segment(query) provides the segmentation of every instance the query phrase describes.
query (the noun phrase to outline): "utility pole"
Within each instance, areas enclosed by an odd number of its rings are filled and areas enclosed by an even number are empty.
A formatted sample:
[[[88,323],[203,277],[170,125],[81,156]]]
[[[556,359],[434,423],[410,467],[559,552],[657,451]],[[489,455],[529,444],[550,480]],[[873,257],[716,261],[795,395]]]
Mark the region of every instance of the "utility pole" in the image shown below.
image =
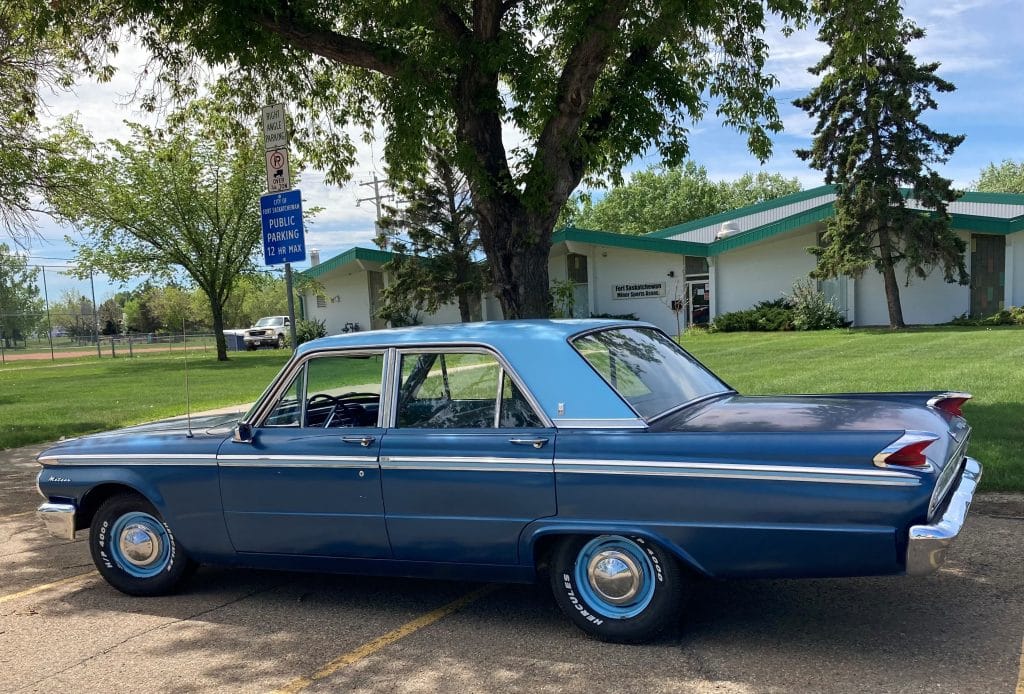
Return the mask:
[[[379,231],[379,226],[382,215],[382,208],[383,200],[395,198],[394,194],[388,193],[381,195],[381,186],[387,183],[384,179],[379,179],[375,171],[372,181],[363,182],[358,185],[364,187],[372,186],[374,191],[372,196],[361,198],[357,198],[357,206],[362,202],[371,201],[375,204],[376,220],[375,226]]]

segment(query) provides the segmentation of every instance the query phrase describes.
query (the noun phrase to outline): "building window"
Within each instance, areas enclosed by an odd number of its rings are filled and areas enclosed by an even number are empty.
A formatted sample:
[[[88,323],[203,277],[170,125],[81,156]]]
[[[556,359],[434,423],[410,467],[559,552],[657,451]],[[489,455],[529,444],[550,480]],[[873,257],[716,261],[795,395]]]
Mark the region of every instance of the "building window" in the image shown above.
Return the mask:
[[[326,308],[327,302],[325,296],[321,295],[316,295],[316,304],[318,308]]]
[[[568,280],[574,284],[588,284],[588,275],[587,256],[570,252],[567,256],[567,274]]]
[[[707,259],[702,257],[686,256],[685,261],[685,273],[687,277],[704,275],[705,276],[709,274],[709,269]]]

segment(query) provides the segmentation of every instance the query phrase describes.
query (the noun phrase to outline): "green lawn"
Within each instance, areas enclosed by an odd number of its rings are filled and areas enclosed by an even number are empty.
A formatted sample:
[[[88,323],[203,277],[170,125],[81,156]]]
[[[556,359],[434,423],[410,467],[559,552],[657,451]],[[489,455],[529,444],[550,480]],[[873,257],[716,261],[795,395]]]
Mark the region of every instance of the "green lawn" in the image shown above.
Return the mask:
[[[25,361],[9,363],[0,369],[0,449],[104,430],[185,413],[184,360],[180,353],[168,354],[139,354],[133,359],[124,358],[83,361],[79,359],[53,363]],[[287,351],[259,351],[251,353],[232,353],[229,362],[217,363],[214,351],[200,351],[189,353],[188,364],[192,412],[251,401],[258,397],[289,356]]]
[[[802,393],[901,390],[967,390],[976,396],[964,409],[974,431],[971,453],[986,465],[983,489],[1024,491],[1024,330],[1017,328],[931,328],[892,333],[882,330],[846,330],[812,333],[758,333],[696,334],[683,337],[682,344],[740,392],[751,394]],[[46,441],[184,413],[183,361],[179,353],[85,362],[21,362],[0,368],[0,448]],[[251,353],[233,353],[229,363],[217,363],[212,353],[192,352],[189,361],[193,411],[251,401],[259,395],[288,356],[277,350]],[[470,376],[470,372],[452,371],[456,380]],[[380,369],[367,361],[366,369]]]
[[[961,390],[973,393],[974,399],[964,407],[965,416],[974,428],[970,452],[984,464],[983,490],[1024,491],[1024,330],[1017,328],[955,328],[937,327],[916,329],[892,333],[886,330],[845,330],[805,333],[732,333],[687,335],[681,344],[742,394],[763,394],[917,390]]]

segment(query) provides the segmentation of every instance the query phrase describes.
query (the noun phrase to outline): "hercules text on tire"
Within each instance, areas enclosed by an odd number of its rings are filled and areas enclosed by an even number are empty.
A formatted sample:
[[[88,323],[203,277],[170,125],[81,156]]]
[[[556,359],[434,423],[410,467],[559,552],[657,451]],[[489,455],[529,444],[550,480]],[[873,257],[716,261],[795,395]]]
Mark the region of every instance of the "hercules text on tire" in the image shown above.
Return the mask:
[[[177,542],[170,528],[151,504],[141,497],[133,494],[120,494],[105,501],[96,512],[92,521],[89,541],[92,558],[100,573],[112,586],[129,595],[146,596],[160,595],[173,592],[188,574],[191,562]]]
[[[557,603],[574,623],[590,635],[605,641],[628,643],[648,641],[662,634],[677,622],[682,601],[684,576],[676,560],[661,548],[641,537],[612,535],[567,538],[556,548],[550,564],[551,586]]]

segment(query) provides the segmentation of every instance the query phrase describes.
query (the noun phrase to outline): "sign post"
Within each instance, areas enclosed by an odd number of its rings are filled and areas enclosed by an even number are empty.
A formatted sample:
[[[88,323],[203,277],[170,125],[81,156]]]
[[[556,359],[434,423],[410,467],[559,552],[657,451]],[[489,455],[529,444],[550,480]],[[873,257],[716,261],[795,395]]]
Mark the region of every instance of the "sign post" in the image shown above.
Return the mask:
[[[285,105],[280,103],[266,106],[262,110],[262,120],[266,158],[267,189],[269,194],[261,197],[261,217],[263,232],[264,256],[266,265],[285,264],[285,273],[291,344],[293,351],[297,347],[291,262],[306,260],[300,191],[291,189],[290,173],[288,161],[289,146]]]

